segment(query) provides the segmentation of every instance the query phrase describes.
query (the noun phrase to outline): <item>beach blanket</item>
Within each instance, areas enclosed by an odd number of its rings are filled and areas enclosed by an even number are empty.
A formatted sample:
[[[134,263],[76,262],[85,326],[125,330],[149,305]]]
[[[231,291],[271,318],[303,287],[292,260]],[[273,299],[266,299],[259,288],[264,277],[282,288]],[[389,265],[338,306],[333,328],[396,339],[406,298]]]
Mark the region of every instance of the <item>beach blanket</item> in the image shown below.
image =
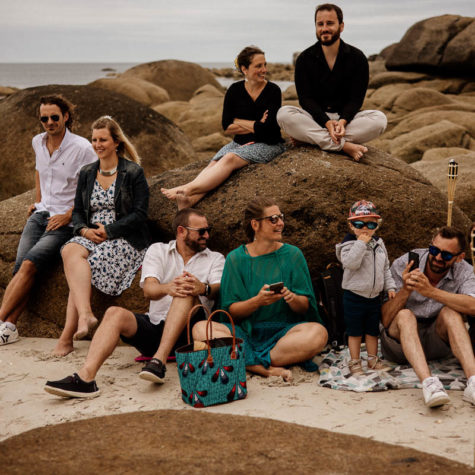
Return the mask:
[[[390,389],[422,388],[422,386],[413,369],[408,365],[400,365],[384,361],[394,368],[388,372],[378,372],[371,370],[367,370],[366,363],[367,353],[362,349],[361,354],[363,366],[367,374],[352,376],[348,367],[350,357],[348,347],[340,351],[331,350],[324,358],[319,366],[320,374],[319,385],[333,389],[361,392],[376,391],[384,391]],[[464,390],[467,380],[456,358],[452,357],[443,360],[431,361],[429,365],[432,375],[438,376],[445,389],[456,390]]]

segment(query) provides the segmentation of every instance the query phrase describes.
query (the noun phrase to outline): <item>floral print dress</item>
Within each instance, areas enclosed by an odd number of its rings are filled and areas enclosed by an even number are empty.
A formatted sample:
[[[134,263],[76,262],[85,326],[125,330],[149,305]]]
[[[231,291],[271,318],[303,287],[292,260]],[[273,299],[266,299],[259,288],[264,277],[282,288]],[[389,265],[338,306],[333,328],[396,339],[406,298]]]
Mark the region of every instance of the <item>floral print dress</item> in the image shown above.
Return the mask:
[[[120,295],[123,291],[130,287],[136,273],[142,264],[146,249],[138,251],[125,238],[108,239],[98,244],[84,237],[77,236],[68,241],[82,245],[90,252],[88,259],[91,269],[91,284],[104,293],[114,296]],[[105,191],[96,179],[90,201],[91,217],[91,223],[100,223],[104,225],[113,223],[116,219],[114,202],[115,182]]]

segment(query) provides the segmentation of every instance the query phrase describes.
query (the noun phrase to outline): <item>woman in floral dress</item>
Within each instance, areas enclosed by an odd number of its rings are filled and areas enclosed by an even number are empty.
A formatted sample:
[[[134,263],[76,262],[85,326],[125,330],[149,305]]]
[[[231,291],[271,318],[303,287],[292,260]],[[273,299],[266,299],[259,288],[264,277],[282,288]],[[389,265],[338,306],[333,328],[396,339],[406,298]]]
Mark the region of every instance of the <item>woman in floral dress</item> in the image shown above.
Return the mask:
[[[91,308],[91,284],[104,293],[115,296],[120,294],[130,286],[135,275],[141,264],[150,240],[146,221],[149,197],[148,185],[136,151],[124,134],[118,123],[109,116],[104,116],[95,121],[92,127],[92,144],[99,160],[82,168],[79,176],[72,218],[75,236],[63,246],[61,253],[66,277],[70,291],[68,301],[65,327],[53,353],[59,356],[64,356],[73,351],[73,340],[84,338],[90,330],[98,324]]]

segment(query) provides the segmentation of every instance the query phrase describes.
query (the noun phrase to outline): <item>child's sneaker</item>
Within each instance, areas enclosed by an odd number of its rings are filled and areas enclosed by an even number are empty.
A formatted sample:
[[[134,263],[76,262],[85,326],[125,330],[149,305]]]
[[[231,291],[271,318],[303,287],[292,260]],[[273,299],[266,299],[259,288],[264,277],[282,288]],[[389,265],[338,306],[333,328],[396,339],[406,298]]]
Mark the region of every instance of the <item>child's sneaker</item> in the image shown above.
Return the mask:
[[[368,369],[370,369],[376,371],[385,371],[383,372],[389,371],[392,369],[391,367],[381,361],[379,357],[377,356],[368,355],[367,363]]]
[[[361,360],[359,359],[351,359],[348,364],[350,372],[353,375],[360,375],[364,374],[364,371],[361,364]]]
[[[426,406],[431,407],[437,407],[449,403],[450,399],[438,377],[432,377],[432,376],[425,379],[422,383],[423,396],[425,401]]]

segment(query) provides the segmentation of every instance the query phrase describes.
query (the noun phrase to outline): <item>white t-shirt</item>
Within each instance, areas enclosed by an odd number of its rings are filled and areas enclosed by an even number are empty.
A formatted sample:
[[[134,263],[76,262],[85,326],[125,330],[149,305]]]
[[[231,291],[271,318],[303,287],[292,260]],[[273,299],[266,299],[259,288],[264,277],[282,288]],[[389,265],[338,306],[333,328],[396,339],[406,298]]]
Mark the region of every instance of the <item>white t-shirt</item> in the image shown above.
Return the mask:
[[[173,240],[168,243],[154,243],[148,249],[145,255],[142,267],[140,286],[143,287],[146,278],[150,277],[154,277],[162,284],[168,283],[185,271],[192,273],[201,283],[213,284],[220,283],[224,266],[225,258],[221,253],[212,251],[207,248],[204,250],[193,255],[185,266],[182,256],[179,253],[176,247],[176,240]],[[151,323],[157,324],[166,318],[173,297],[166,295],[160,299],[150,301],[149,316]],[[203,296],[199,296],[200,301],[209,311],[212,308],[214,301]]]
[[[60,146],[51,156],[46,145],[47,137],[47,132],[35,136],[31,142],[36,155],[36,169],[39,173],[41,194],[41,203],[35,203],[36,211],[48,211],[50,216],[67,213],[73,206],[80,169],[86,164],[99,160],[88,140],[72,133],[67,128]]]

